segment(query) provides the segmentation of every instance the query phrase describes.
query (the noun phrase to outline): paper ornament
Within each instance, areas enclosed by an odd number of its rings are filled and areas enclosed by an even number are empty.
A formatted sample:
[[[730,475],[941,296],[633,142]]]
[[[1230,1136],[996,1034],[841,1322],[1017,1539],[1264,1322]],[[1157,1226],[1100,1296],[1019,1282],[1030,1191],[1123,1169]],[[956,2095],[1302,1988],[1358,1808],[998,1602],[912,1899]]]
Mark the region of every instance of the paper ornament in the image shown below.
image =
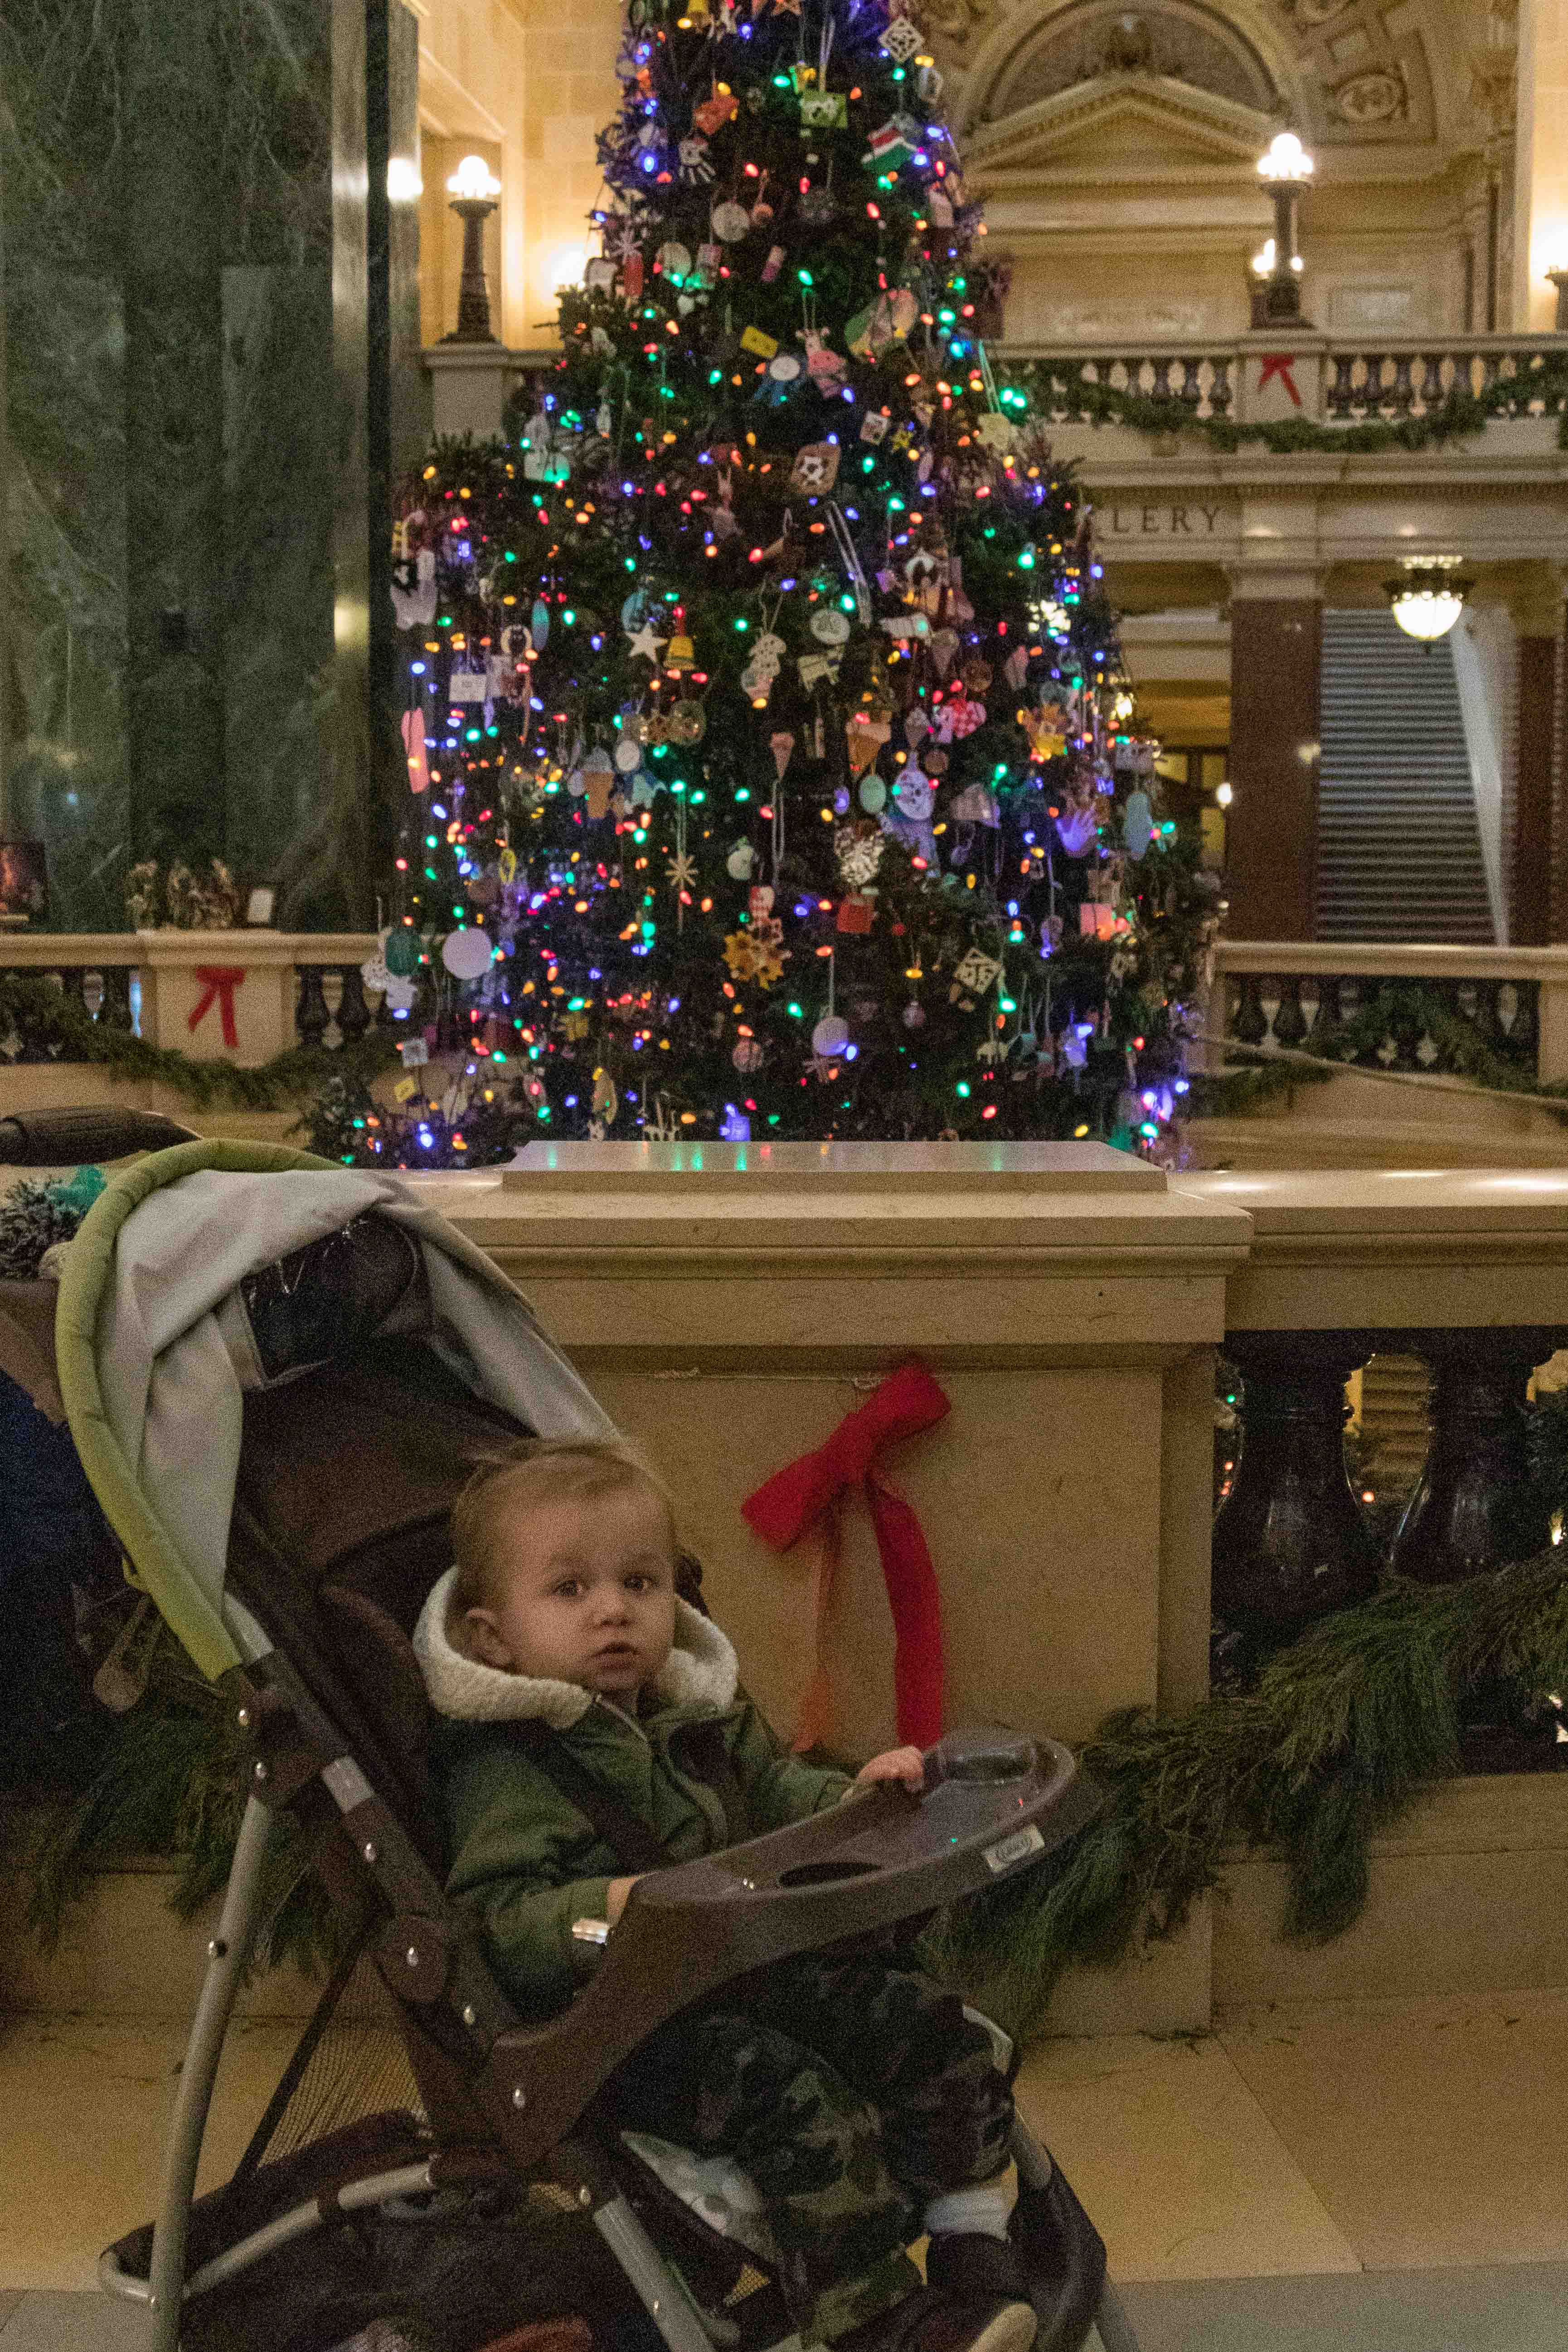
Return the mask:
[[[816,1024],[812,1034],[813,1053],[826,1060],[841,1053],[849,1037],[848,1024],[839,1014],[825,1014]]]
[[[770,916],[775,903],[776,895],[773,886],[765,884],[752,884],[748,894],[749,911],[753,919],[761,920]]]
[[[791,731],[780,730],[772,733],[769,740],[778,779],[782,781],[795,749],[795,738]]]
[[[740,841],[733,846],[726,860],[727,871],[732,879],[748,880],[753,869],[754,853],[749,841]]]
[[[803,92],[801,101],[801,122],[804,129],[840,128],[847,121],[847,95],[842,91],[815,89]]]
[[[949,626],[934,631],[930,641],[933,661],[940,677],[945,678],[959,650],[960,641],[956,631]]]
[[[764,1058],[764,1048],[761,1042],[752,1035],[740,1039],[732,1049],[731,1061],[735,1070],[743,1075],[753,1074],[762,1067]]]
[[[776,279],[786,257],[785,247],[775,244],[770,248],[760,274],[762,283],[770,284]]]
[[[634,250],[626,254],[623,259],[621,273],[623,296],[628,303],[636,303],[641,299],[644,288],[644,266],[641,254]]]
[[[837,444],[822,441],[805,445],[797,451],[790,477],[790,488],[810,496],[825,495],[832,489],[837,476],[840,452]]]
[[[701,740],[706,730],[706,711],[703,703],[695,698],[683,698],[675,702],[668,712],[667,723],[668,739],[672,744],[687,747]]]
[[[745,207],[732,200],[726,200],[714,207],[710,218],[713,236],[723,243],[734,243],[745,237],[752,226],[751,215]]]
[[[918,1003],[912,1002],[904,1007],[901,1017],[904,1025],[910,1030],[918,1030],[925,1025],[926,1016],[924,1010]]]
[[[895,171],[916,152],[921,134],[921,125],[910,117],[897,112],[870,134],[864,163],[884,172]]]
[[[1018,436],[1016,422],[1001,411],[988,411],[979,418],[974,428],[977,436],[984,446],[997,454],[1005,454],[1016,447]]]
[[[699,131],[710,138],[737,114],[740,101],[729,89],[715,88],[711,95],[692,109],[692,121]]]
[[[721,262],[721,249],[717,242],[708,241],[699,246],[696,253],[694,273],[698,283],[710,289],[716,284]]]
[[[824,396],[832,396],[842,389],[846,363],[842,358],[829,348],[821,333],[814,330],[805,330],[803,336],[806,352],[806,364],[812,381]]]
[[[874,446],[879,444],[887,434],[891,420],[884,412],[873,410],[868,412],[863,416],[859,430],[859,437],[862,441]]]
[[[1134,859],[1141,859],[1148,850],[1153,833],[1153,820],[1152,804],[1148,794],[1140,787],[1129,793],[1123,812],[1122,840],[1128,855]]]
[[[863,778],[858,788],[858,799],[861,806],[868,814],[877,815],[885,808],[887,801],[887,787],[881,777],[874,772]]]
[[[796,209],[800,225],[810,229],[820,229],[830,225],[837,214],[837,203],[831,191],[825,185],[814,185],[804,191],[798,198]]]
[[[709,154],[707,138],[695,132],[679,142],[677,152],[682,179],[689,185],[705,184],[711,182],[714,176],[714,168]]]
[[[843,645],[850,635],[850,625],[847,616],[838,606],[822,604],[813,612],[808,625],[812,635],[824,645]]]
[[[838,905],[836,916],[836,929],[841,934],[861,936],[869,934],[874,927],[875,903],[870,898],[858,893],[849,893]]]
[[[918,823],[923,823],[931,817],[934,807],[936,788],[931,778],[920,768],[911,763],[902,770],[895,781],[893,790],[896,805],[902,815]]]
[[[688,635],[677,634],[669,639],[666,654],[666,667],[672,670],[690,669],[695,664],[695,651],[693,640]]]
[[[691,269],[693,258],[689,248],[679,240],[668,240],[659,247],[658,257],[658,266],[664,277],[678,286],[684,283]]]
[[[977,824],[994,828],[1000,824],[999,805],[995,795],[985,783],[975,782],[967,786],[954,796],[949,807],[949,814],[956,823]]]
[[[1094,845],[1098,835],[1098,819],[1092,807],[1086,809],[1068,807],[1056,818],[1056,829],[1063,849],[1070,856],[1080,857],[1088,855]]]
[[[921,49],[924,35],[908,16],[893,17],[881,34],[880,46],[884,52],[897,63],[907,64]]]
[[[441,956],[444,966],[457,979],[466,982],[476,980],[489,970],[492,960],[493,943],[489,934],[481,929],[463,927],[449,932],[442,942]]]
[[[595,823],[602,822],[608,814],[615,772],[606,765],[587,765],[584,770],[586,808],[590,820]]]
[[[988,954],[977,946],[972,945],[955,968],[953,975],[954,989],[976,995],[984,994],[1004,969],[1001,960]]]
[[[384,959],[385,934],[381,943],[372,956],[366,959],[360,967],[361,978],[364,987],[376,993],[384,993],[392,976]]]
[[[768,368],[768,376],[774,382],[784,383],[791,383],[798,379],[802,373],[802,361],[794,352],[779,352],[771,362]]]
[[[584,283],[587,290],[596,292],[609,292],[613,288],[616,273],[614,260],[605,256],[593,257],[586,264],[584,275]]]
[[[407,778],[411,793],[418,793],[427,789],[429,781],[424,714],[416,708],[404,713],[401,722],[401,731],[405,746]]]
[[[833,647],[824,651],[802,656],[798,664],[799,674],[803,685],[808,688],[826,681],[830,682],[837,678],[842,659],[842,647]],[[813,756],[822,757],[821,751],[816,751]]]
[[[416,983],[413,979],[394,974],[389,980],[384,995],[384,1003],[393,1013],[406,1013],[412,1009],[417,992]]]
[[[619,735],[614,750],[614,767],[623,774],[630,774],[641,765],[642,747],[639,736],[628,730]]]
[[[753,325],[748,325],[740,335],[740,348],[761,359],[771,360],[778,350],[778,341]]]

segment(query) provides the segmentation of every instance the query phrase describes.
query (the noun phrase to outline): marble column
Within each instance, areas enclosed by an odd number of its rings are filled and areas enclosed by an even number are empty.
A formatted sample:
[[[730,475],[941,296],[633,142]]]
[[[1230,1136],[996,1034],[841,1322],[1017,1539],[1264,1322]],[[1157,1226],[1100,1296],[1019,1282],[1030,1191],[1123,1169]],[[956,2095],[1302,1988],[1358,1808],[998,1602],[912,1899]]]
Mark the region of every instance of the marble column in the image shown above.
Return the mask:
[[[1308,573],[1260,574],[1234,572],[1231,606],[1231,713],[1229,770],[1235,795],[1227,818],[1227,931],[1233,939],[1305,940],[1313,937],[1317,876],[1319,709],[1322,612],[1321,583]]]
[[[1552,935],[1552,849],[1557,655],[1557,640],[1552,634],[1521,631],[1518,641],[1516,733],[1512,834],[1509,884],[1510,945],[1545,945]]]
[[[130,854],[203,862],[224,852],[224,420],[222,261],[224,171],[217,38],[218,0],[185,0],[176,21],[163,0],[131,0],[124,12],[125,373]]]
[[[1515,333],[1551,331],[1556,310],[1555,290],[1544,273],[1568,257],[1568,0],[1519,0],[1511,328]]]

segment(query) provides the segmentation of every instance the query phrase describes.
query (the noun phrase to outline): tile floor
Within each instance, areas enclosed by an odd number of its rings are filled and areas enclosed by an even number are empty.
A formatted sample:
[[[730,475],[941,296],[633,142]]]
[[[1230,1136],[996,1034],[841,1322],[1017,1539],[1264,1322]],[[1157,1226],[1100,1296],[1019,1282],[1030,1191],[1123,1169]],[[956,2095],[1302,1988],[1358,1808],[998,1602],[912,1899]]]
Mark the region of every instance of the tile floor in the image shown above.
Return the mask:
[[[1511,1997],[1351,2003],[1247,2013],[1204,2038],[1060,2041],[1034,2052],[1020,2074],[1019,2099],[1101,2230],[1144,2352],[1568,2352],[1568,2154],[1563,2146],[1563,2084],[1568,2082],[1568,1990]],[[177,2031],[127,2020],[26,2017],[0,2022],[0,2352],[134,2352],[138,2318],[90,2292],[98,2251],[152,2210],[159,2139],[179,2056]],[[237,2028],[215,2102],[207,2177],[217,2178],[242,2147],[292,2035],[289,2028],[253,2022]]]

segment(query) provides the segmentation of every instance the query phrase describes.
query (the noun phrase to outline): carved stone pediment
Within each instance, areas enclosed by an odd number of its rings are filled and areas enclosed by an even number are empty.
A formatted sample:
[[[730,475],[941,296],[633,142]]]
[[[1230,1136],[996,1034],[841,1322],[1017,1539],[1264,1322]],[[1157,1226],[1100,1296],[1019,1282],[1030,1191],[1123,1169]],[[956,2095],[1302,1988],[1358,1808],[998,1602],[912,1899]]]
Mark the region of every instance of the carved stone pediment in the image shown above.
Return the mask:
[[[1069,89],[996,121],[973,126],[964,142],[970,170],[993,187],[1006,179],[1082,166],[1110,175],[1165,174],[1172,170],[1253,172],[1257,156],[1276,126],[1269,117],[1163,77],[1123,73],[1081,88]]]

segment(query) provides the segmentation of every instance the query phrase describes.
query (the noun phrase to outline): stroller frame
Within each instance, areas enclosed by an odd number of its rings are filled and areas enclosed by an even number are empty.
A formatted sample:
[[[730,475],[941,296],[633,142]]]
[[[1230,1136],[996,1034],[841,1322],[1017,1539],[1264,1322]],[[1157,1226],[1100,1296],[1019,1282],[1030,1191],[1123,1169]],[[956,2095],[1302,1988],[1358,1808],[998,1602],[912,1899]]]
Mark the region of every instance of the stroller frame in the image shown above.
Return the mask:
[[[236,1491],[229,1544],[230,1596],[214,1627],[234,1663],[214,1675],[245,1738],[247,1798],[167,2135],[161,2191],[145,2276],[122,2241],[100,2258],[100,2284],[146,2310],[148,2352],[177,2352],[184,2309],[325,2221],[401,2197],[551,2178],[596,2230],[671,2352],[724,2352],[742,2331],[707,2314],[641,2218],[649,2178],[593,2108],[599,2091],[628,2053],[670,2016],[759,1968],[803,1952],[875,1937],[1013,1873],[1059,1859],[1099,1801],[1058,1742],[1036,1742],[1033,1769],[1005,1782],[945,1774],[934,1750],[921,1799],[883,1783],[845,1806],[638,1882],[594,1977],[564,2013],[543,2026],[523,2026],[493,1974],[473,1927],[447,1900],[429,1807],[421,1808],[397,1698],[424,1700],[405,1628],[365,1587],[334,1599],[351,1608],[321,1657],[300,1647],[302,1591],[252,1498]],[[428,2140],[406,2116],[374,2118],[370,2149],[305,2199],[266,2200],[294,2179],[284,2162],[237,2235],[226,2199],[265,2175],[263,2126],[230,2187],[212,2193],[205,2238],[221,2243],[190,2261],[195,2186],[216,2071],[262,1910],[264,1869],[275,1821],[286,1810],[312,1841],[311,1864],[336,1905],[357,1918],[390,1995],[428,2122]],[[1096,2326],[1103,2352],[1138,2352],[1104,2267],[1104,2248],[1051,2158],[1019,2121],[1012,2142],[1021,2191],[1014,2231],[1035,2280],[1040,2352],[1079,2352]],[[149,1192],[199,1170],[341,1171],[306,1154],[213,1143],[163,1152],[108,1189],[84,1224],[106,1263],[120,1224]],[[60,1302],[60,1381],[85,1468],[127,1549],[148,1533],[105,1455],[95,1375],[83,1370],[81,1285],[67,1310],[71,1272]],[[63,1114],[63,1149],[38,1117],[23,1140],[33,1164],[114,1156],[122,1114]],[[368,1346],[405,1302],[406,1280],[391,1295],[384,1239],[368,1250],[353,1342]],[[342,1365],[317,1365],[312,1420],[341,1444],[362,1362],[351,1348]],[[450,1480],[413,1566],[400,1564],[404,1611],[415,1567],[424,1585],[455,1486]],[[273,2118],[342,1983],[339,1972],[268,2110]],[[504,1276],[483,1271],[515,1304],[520,1345],[549,1349]],[[681,2224],[739,2269],[734,2245],[682,2211]],[[487,1412],[468,1396],[468,1423],[451,1400],[450,1445]],[[146,1114],[132,1114],[135,1144],[150,1143]],[[0,1132],[0,1158],[23,1158]],[[342,1400],[319,1394],[338,1380]]]

